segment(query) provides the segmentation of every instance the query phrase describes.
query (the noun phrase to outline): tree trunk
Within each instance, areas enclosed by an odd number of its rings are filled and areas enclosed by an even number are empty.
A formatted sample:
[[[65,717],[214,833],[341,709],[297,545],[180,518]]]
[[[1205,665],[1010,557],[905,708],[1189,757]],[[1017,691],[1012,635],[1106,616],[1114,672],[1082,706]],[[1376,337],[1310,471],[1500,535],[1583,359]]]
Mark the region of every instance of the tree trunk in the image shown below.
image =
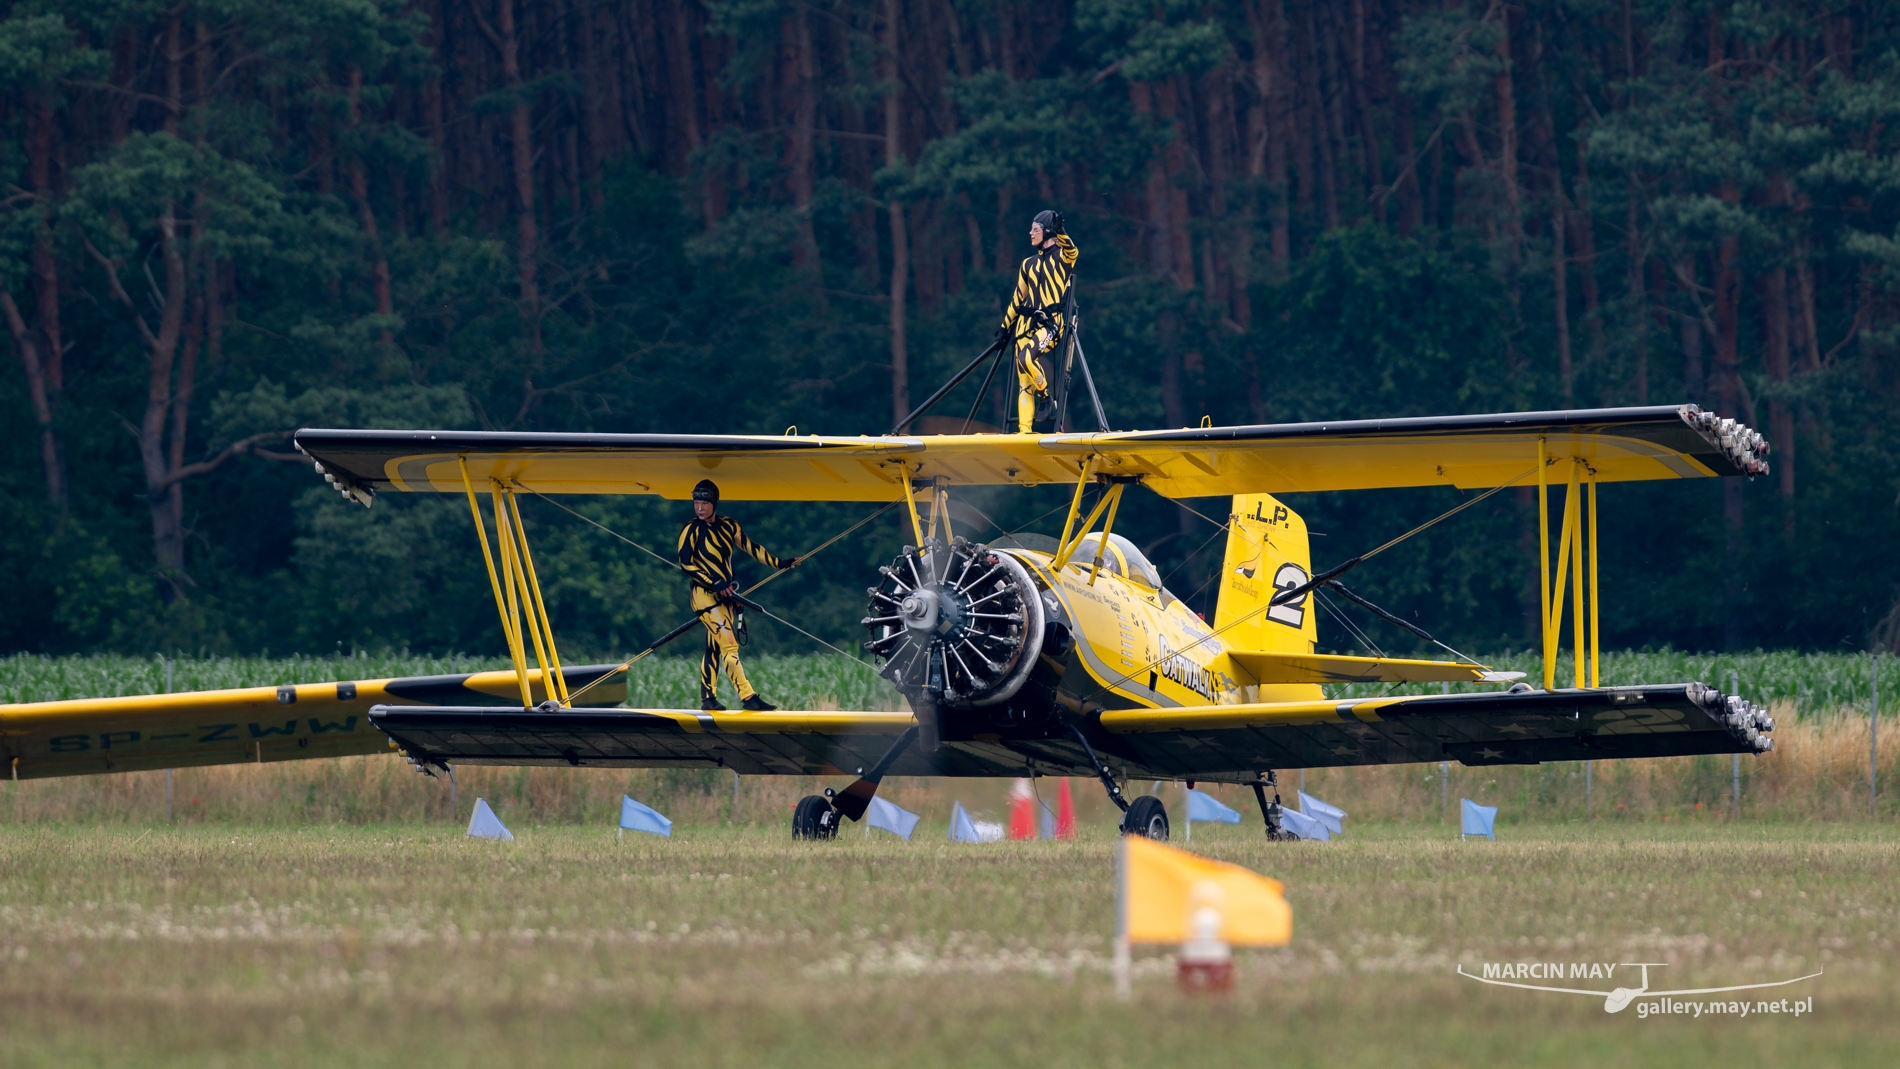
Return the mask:
[[[1186,192],[1176,180],[1188,170],[1184,123],[1174,122],[1175,131],[1161,151],[1164,165],[1160,190],[1168,201],[1166,238],[1172,259],[1172,276],[1177,287],[1183,290],[1192,289],[1196,283],[1191,233],[1189,229],[1190,211]],[[1156,82],[1154,88],[1157,110],[1164,120],[1180,120],[1182,116],[1175,77]]]
[[[1532,153],[1536,166],[1548,176],[1552,256],[1553,318],[1561,394],[1564,408],[1575,407],[1575,373],[1568,302],[1568,253],[1566,242],[1569,226],[1569,204],[1562,178],[1561,154],[1557,138],[1553,102],[1545,72],[1542,27],[1533,22],[1528,54],[1539,115],[1535,132],[1538,142]]]
[[[791,123],[785,158],[787,189],[791,197],[797,230],[792,261],[815,282],[820,274],[818,252],[811,215],[814,190],[814,165],[813,154],[817,88],[815,79],[809,18],[802,4],[785,16],[781,31],[785,35],[784,78],[792,103]]]
[[[1636,404],[1640,406],[1649,404],[1648,338],[1650,326],[1648,319],[1648,296],[1645,284],[1645,268],[1647,254],[1640,230],[1637,196],[1641,186],[1632,174],[1630,182],[1625,224],[1627,240],[1629,320],[1634,354],[1633,384]]]
[[[446,123],[441,72],[448,59],[443,40],[446,30],[446,0],[434,0],[429,37],[437,76],[429,78],[422,86],[422,109],[429,140],[435,151],[436,163],[429,180],[429,224],[433,234],[440,235],[449,227],[449,202],[447,182],[448,164],[446,157]]]
[[[175,208],[167,200],[159,220],[160,248],[163,272],[162,313],[159,329],[148,338],[148,384],[145,408],[137,432],[158,570],[170,586],[172,599],[183,598],[185,582],[182,513],[174,507],[172,469],[166,446],[166,431],[172,407],[172,377],[186,317],[188,279],[184,255],[180,247]]]
[[[1395,193],[1399,200],[1399,233],[1408,236],[1416,234],[1425,224],[1417,162],[1416,134],[1414,120],[1414,103],[1409,97],[1395,96],[1393,105],[1395,152],[1404,167],[1403,173],[1396,181]]]
[[[1350,37],[1342,41],[1347,53],[1347,71],[1358,116],[1365,178],[1375,221],[1382,226],[1386,223],[1386,191],[1380,148],[1375,128],[1373,103],[1369,89],[1366,57],[1367,41],[1367,16],[1365,0],[1352,0],[1352,31]]]
[[[1495,50],[1502,64],[1494,83],[1499,129],[1499,175],[1504,194],[1503,210],[1508,257],[1508,290],[1514,312],[1519,308],[1519,279],[1521,270],[1522,220],[1518,172],[1518,142],[1514,76],[1512,64],[1511,26],[1508,6],[1498,6],[1497,11],[1503,30]]]
[[[63,342],[59,280],[51,227],[54,192],[52,178],[53,140],[58,130],[50,92],[35,93],[29,153],[29,180],[34,192],[36,223],[31,266],[37,298],[37,332],[29,332],[10,294],[5,295],[5,313],[26,370],[30,399],[40,431],[40,449],[49,503],[59,512],[67,506],[69,496],[62,450],[54,423],[63,393]]]
[[[906,318],[910,259],[906,213],[902,202],[893,195],[888,201],[887,210],[891,240],[890,313],[890,354],[892,370],[893,423],[902,419],[910,412]],[[885,80],[888,88],[884,98],[885,167],[894,168],[905,163],[902,148],[902,120],[899,81],[900,15],[897,0],[885,0]]]
[[[1819,345],[1815,311],[1815,290],[1812,267],[1804,246],[1798,248],[1796,260],[1796,295],[1795,307],[1799,321],[1796,335],[1801,343],[1803,363],[1803,370],[1812,372],[1820,370],[1822,355]]]
[[[1291,84],[1288,77],[1285,18],[1281,0],[1265,0],[1256,55],[1256,77],[1262,97],[1258,104],[1263,118],[1262,136],[1265,144],[1265,175],[1268,184],[1271,254],[1276,264],[1285,265],[1290,258],[1290,202],[1288,149],[1291,137]]]
[[[1791,352],[1789,322],[1789,298],[1786,267],[1777,266],[1759,278],[1759,293],[1763,314],[1764,366],[1770,380],[1784,388],[1791,380]],[[1769,437],[1773,446],[1777,481],[1784,508],[1784,539],[1793,547],[1795,512],[1792,505],[1795,490],[1794,471],[1794,419],[1792,407],[1784,397],[1777,395],[1769,398]]]
[[[1719,413],[1725,418],[1738,418],[1741,384],[1739,374],[1739,312],[1740,296],[1739,239],[1732,235],[1723,238],[1719,243],[1715,301],[1716,344],[1714,378]],[[1743,550],[1744,534],[1743,479],[1724,479],[1723,492],[1725,588],[1724,647],[1729,650],[1741,649],[1745,638],[1742,627],[1744,587]],[[1733,189],[1724,192],[1724,200],[1736,200]]]
[[[532,105],[524,96],[510,111],[511,160],[517,219],[517,272],[525,341],[531,358],[541,355],[540,298],[537,279],[538,255]],[[469,1],[479,26],[500,57],[502,78],[506,86],[517,87],[523,82],[519,54],[519,38],[516,31],[515,0],[499,0],[497,22],[491,27],[479,11],[478,0]],[[527,395],[532,396],[531,379],[527,384]]]
[[[1573,185],[1573,211],[1569,213],[1570,231],[1581,294],[1585,328],[1588,334],[1591,360],[1601,362],[1607,349],[1600,308],[1600,290],[1595,272],[1597,253],[1594,237],[1594,223],[1591,205],[1586,140],[1579,127],[1576,143],[1575,179]]]
[[[1154,154],[1150,161],[1144,190],[1146,225],[1145,239],[1142,243],[1150,270],[1162,278],[1174,279],[1174,262],[1171,219],[1172,193],[1166,170],[1165,149]],[[1150,83],[1131,80],[1129,84],[1131,103],[1137,115],[1152,118],[1156,113],[1153,89]]]
[[[1331,127],[1332,110],[1328,105],[1328,94],[1322,91],[1321,78],[1323,47],[1318,24],[1318,17],[1310,7],[1305,14],[1307,61],[1302,66],[1307,109],[1318,157],[1317,169],[1326,230],[1338,228],[1341,220],[1338,199],[1338,157]]]
[[[1702,354],[1702,342],[1704,325],[1699,302],[1694,289],[1696,274],[1696,262],[1693,254],[1686,254],[1679,260],[1677,269],[1682,290],[1683,306],[1679,323],[1679,339],[1682,362],[1682,374],[1685,399],[1691,401],[1706,401]]]
[[[1574,372],[1568,307],[1565,235],[1568,224],[1560,169],[1552,168],[1551,173],[1552,219],[1551,223],[1553,256],[1552,262],[1553,308],[1561,392],[1565,408],[1575,407]]]
[[[10,292],[0,289],[0,312],[4,315],[22,361],[30,402],[40,430],[40,449],[48,500],[58,510],[66,505],[66,492],[63,481],[57,440],[52,426],[53,410],[50,400],[46,372],[46,361],[36,332],[30,329],[21,314]]]
[[[366,169],[360,153],[352,153],[348,166],[348,179],[352,196],[356,202],[369,256],[372,290],[377,315],[387,320],[394,316],[391,274],[368,191]],[[359,107],[363,78],[361,67],[352,63],[348,76],[348,123],[354,129],[360,125]],[[379,344],[386,349],[394,347],[393,331],[386,323],[379,333]]]

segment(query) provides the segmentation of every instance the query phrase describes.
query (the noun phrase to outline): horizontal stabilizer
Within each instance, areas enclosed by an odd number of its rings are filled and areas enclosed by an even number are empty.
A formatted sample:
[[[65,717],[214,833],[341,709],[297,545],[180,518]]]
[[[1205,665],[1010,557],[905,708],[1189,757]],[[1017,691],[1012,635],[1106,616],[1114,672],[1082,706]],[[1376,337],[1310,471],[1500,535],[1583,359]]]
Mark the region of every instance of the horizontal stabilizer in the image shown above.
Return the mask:
[[[1291,684],[1439,682],[1505,683],[1522,677],[1522,673],[1498,673],[1478,664],[1378,657],[1379,658],[1270,651],[1228,651],[1233,663],[1253,677],[1258,684]]]

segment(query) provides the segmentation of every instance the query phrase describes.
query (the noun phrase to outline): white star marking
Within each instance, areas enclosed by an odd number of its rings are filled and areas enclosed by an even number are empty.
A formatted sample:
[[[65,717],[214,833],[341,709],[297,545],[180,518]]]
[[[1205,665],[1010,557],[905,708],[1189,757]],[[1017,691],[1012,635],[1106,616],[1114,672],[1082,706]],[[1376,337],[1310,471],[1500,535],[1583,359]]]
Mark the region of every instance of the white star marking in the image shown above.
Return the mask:
[[[1499,732],[1516,732],[1527,735],[1530,733],[1530,729],[1516,723],[1512,723],[1498,728]]]
[[[1504,755],[1500,751],[1496,751],[1489,748],[1486,748],[1479,751],[1479,756],[1486,759],[1495,758],[1500,758]]]

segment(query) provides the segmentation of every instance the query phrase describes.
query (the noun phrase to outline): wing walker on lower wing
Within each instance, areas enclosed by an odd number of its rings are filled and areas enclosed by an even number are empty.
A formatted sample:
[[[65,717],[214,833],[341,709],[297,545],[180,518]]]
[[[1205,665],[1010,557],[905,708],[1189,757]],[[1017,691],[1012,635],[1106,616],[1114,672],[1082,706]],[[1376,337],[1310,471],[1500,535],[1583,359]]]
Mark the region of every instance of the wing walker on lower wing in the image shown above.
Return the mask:
[[[1746,700],[1694,682],[1622,687],[1598,686],[1597,486],[1600,482],[1760,475],[1768,443],[1736,422],[1683,406],[1161,431],[838,438],[303,430],[296,441],[339,492],[368,506],[381,491],[458,493],[467,499],[511,658],[512,672],[0,707],[0,739],[17,778],[398,749],[425,771],[463,764],[729,768],[745,775],[853,776],[845,787],[802,799],[793,816],[795,835],[824,838],[863,816],[884,776],[1096,776],[1123,814],[1123,831],[1165,838],[1168,817],[1157,798],[1127,798],[1122,784],[1145,778],[1251,785],[1270,837],[1292,838],[1280,828],[1276,770],[1454,760],[1473,765],[1768,751],[1773,721]],[[869,579],[864,648],[909,704],[909,712],[723,711],[583,707],[621,703],[628,664],[563,667],[523,525],[518,494],[651,494],[684,501],[704,473],[716,470],[725,500],[869,501],[906,508],[912,539]],[[1395,620],[1341,584],[1342,575],[1424,527],[1315,573],[1304,522],[1275,492],[1422,485],[1483,489],[1434,524],[1509,486],[1538,487],[1543,668],[1540,688],[1454,652],[1449,661],[1317,653],[1316,599],[1329,589]],[[1113,528],[1125,493],[1135,485],[1168,497],[1230,496],[1215,618],[1206,622],[1172,594],[1141,550]],[[1059,536],[1018,534],[980,543],[952,530],[948,496],[956,486],[1053,483],[1073,486]],[[1493,692],[1327,699],[1326,683],[1456,682],[1497,686]],[[1567,619],[1575,674],[1563,688],[1555,677]],[[1551,484],[1565,487],[1564,508],[1552,525]]]

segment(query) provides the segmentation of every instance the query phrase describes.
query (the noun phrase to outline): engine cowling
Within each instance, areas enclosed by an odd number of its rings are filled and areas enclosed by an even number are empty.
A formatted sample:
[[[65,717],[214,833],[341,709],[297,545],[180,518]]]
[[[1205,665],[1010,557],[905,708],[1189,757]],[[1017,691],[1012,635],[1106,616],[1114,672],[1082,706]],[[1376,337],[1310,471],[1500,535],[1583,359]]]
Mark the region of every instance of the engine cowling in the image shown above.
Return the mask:
[[[871,611],[862,622],[872,635],[865,645],[880,661],[880,672],[914,702],[961,707],[994,705],[1014,697],[1029,677],[1043,648],[1047,610],[1029,571],[1011,555],[957,537],[949,547],[929,538],[923,547],[906,546],[890,565],[879,568],[880,582],[867,590]]]

